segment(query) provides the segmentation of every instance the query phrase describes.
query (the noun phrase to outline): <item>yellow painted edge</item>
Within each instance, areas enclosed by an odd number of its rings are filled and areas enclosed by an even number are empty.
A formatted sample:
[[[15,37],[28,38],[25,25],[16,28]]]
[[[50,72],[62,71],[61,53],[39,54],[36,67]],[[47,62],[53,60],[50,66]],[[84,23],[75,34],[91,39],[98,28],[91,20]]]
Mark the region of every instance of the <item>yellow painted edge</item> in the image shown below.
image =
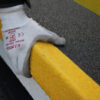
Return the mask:
[[[0,19],[0,39],[3,40],[2,31],[2,24]]]
[[[100,15],[100,0],[75,0],[75,2],[76,2],[87,8],[97,14]]]
[[[39,84],[41,86],[51,99],[52,100],[100,100],[100,86],[91,78],[84,72],[70,59],[66,56],[58,49],[56,47],[49,43],[41,42],[39,42],[35,44],[35,45],[32,49],[31,57],[30,58],[30,69],[32,76]]]

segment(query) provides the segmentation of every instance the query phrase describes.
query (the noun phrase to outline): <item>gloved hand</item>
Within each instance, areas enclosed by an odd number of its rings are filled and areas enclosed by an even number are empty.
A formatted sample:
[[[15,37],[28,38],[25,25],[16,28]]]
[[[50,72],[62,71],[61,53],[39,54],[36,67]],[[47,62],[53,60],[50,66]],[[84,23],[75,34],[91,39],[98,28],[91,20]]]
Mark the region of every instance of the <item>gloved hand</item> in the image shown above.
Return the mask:
[[[29,65],[29,57],[32,46],[39,40],[43,41],[47,41],[53,43],[57,45],[61,45],[65,44],[65,39],[46,29],[41,26],[35,21],[32,19],[27,17],[23,9],[23,6],[21,5],[13,7],[4,9],[0,9],[0,16],[2,24],[2,30],[4,45],[4,47],[11,63],[15,72],[18,74],[24,75],[24,76],[28,77],[30,76]]]

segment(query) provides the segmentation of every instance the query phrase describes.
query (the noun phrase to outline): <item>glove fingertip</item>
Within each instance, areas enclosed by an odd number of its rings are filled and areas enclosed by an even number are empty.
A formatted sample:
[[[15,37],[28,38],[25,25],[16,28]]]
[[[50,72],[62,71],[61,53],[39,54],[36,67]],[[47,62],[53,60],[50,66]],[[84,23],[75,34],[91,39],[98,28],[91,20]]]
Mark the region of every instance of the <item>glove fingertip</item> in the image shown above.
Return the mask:
[[[66,41],[65,38],[61,37],[55,41],[55,44],[58,45],[65,45]]]

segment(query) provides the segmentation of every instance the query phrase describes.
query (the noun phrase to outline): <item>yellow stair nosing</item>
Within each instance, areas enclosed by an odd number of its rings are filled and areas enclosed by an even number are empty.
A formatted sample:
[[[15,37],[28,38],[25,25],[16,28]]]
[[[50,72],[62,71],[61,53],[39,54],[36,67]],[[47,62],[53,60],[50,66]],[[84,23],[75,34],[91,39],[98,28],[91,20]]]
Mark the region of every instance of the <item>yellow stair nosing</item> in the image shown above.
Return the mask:
[[[66,56],[58,49],[56,47],[49,43],[41,42],[39,42],[35,44],[35,45],[32,49],[32,51],[30,61],[30,66],[31,73],[34,78],[40,85],[45,91],[51,99],[52,100],[100,100],[100,94],[99,96],[100,90],[100,86],[93,80],[72,61]]]

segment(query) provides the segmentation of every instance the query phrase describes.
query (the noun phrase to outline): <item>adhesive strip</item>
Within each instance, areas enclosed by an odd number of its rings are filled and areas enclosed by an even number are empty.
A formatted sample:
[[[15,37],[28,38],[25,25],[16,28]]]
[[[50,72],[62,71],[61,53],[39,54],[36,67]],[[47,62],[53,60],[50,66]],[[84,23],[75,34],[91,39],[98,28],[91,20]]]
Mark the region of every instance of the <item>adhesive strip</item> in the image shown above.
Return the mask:
[[[75,0],[75,2],[76,2],[87,8],[92,11],[99,15],[100,15],[100,0]]]

